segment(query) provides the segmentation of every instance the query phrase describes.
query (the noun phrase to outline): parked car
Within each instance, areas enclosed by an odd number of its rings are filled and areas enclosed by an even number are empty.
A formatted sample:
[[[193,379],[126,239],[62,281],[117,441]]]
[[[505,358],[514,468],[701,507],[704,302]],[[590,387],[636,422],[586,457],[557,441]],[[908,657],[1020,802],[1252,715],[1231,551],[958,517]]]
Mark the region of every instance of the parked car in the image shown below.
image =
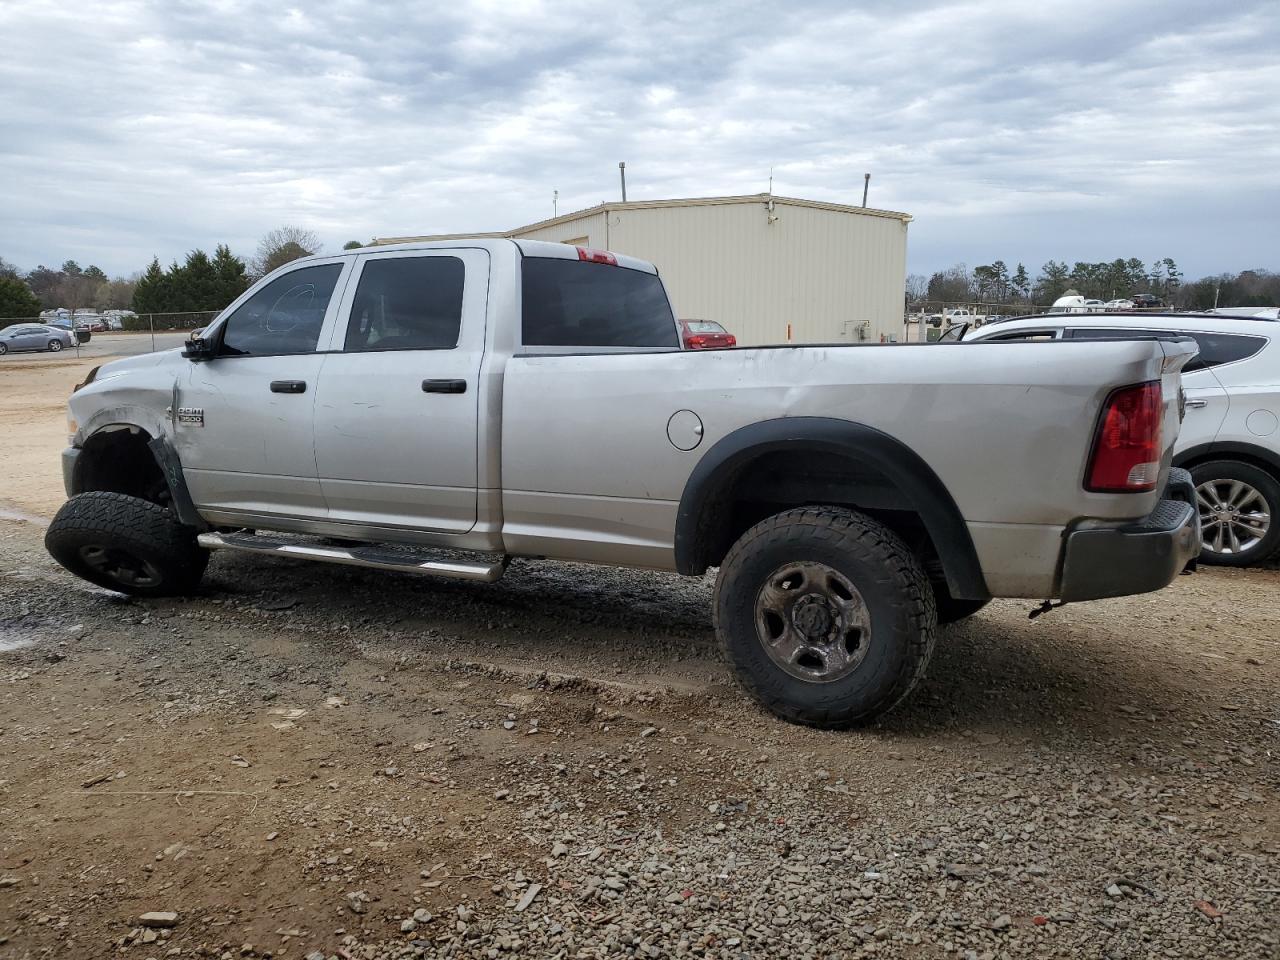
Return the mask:
[[[1134,309],[1134,305],[1133,301],[1127,298],[1118,298],[1107,301],[1104,305],[1105,310],[1109,312],[1125,311]]]
[[[1131,295],[1130,300],[1132,301],[1135,308],[1144,309],[1163,308],[1165,305],[1163,299],[1158,296],[1150,294],[1141,293]]]
[[[56,317],[42,321],[42,324],[65,331],[74,335],[78,343],[82,344],[90,341],[92,336],[91,331],[78,326],[73,329],[72,321],[68,318]]]
[[[33,351],[49,351],[56,352],[75,345],[75,337],[71,332],[45,324],[16,324],[0,329],[0,356],[10,352]]]
[[[700,349],[729,348],[737,345],[736,337],[716,321],[683,319],[680,321],[681,331],[681,340],[685,349]]]
[[[928,324],[935,327],[946,328],[957,323],[972,322],[976,315],[966,308],[948,308],[940,312],[929,315],[926,319]]]
[[[1167,586],[1201,550],[1191,478],[1168,465],[1179,430],[1179,371],[1196,353],[1191,342],[1148,340],[1036,344],[779,346],[718,351],[681,349],[680,328],[655,267],[636,258],[555,243],[489,238],[390,245],[295,261],[257,282],[184,349],[113,361],[96,369],[69,399],[74,439],[62,456],[68,499],[51,523],[44,542],[57,562],[88,581],[134,595],[180,594],[196,589],[213,549],[493,582],[515,556],[659,569],[697,577],[717,567],[713,622],[730,667],[745,688],[781,717],[826,728],[866,722],[899,702],[924,674],[938,625],[972,615],[994,596],[1077,601],[1151,591]]]
[[[1247,567],[1280,554],[1280,327],[1269,321],[1204,314],[1165,314],[1133,313],[1083,317],[1027,317],[965,335],[965,341],[1013,341],[1027,339],[1081,339],[1184,336],[1195,339],[1200,354],[1183,368],[1182,382],[1186,398],[1186,413],[1172,462],[1189,470],[1195,483],[1204,537],[1204,563]]]

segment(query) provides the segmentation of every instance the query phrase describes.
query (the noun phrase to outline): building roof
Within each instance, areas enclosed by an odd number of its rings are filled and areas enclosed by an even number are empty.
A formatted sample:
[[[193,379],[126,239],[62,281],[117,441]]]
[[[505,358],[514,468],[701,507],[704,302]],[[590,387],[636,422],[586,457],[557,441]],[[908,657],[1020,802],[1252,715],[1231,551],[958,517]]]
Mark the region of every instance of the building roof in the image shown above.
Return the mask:
[[[384,238],[374,240],[373,245],[435,240],[474,238],[513,238],[531,231],[569,223],[602,213],[618,211],[676,207],[691,207],[736,204],[757,204],[772,201],[776,204],[805,207],[835,212],[895,219],[907,224],[913,219],[911,215],[901,212],[821,201],[792,198],[761,193],[752,195],[617,202],[605,202],[598,205],[519,227],[506,231]]]

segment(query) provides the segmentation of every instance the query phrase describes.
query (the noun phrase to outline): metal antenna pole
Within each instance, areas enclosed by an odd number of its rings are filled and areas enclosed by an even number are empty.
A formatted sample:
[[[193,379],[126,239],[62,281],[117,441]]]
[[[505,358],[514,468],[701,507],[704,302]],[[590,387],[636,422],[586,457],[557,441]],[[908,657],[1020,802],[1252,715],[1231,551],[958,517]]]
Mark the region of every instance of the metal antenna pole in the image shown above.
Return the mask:
[[[618,166],[620,171],[621,190],[622,202],[627,202],[626,192],[625,167],[625,162],[619,162]]]

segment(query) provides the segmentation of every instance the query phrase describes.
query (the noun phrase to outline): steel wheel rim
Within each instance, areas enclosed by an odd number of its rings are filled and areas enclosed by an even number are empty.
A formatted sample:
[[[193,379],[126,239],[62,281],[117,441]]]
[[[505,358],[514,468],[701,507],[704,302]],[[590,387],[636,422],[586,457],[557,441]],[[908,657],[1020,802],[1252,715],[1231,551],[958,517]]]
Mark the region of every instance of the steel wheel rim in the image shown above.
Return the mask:
[[[1239,555],[1256,548],[1267,535],[1271,524],[1271,507],[1259,491],[1244,481],[1229,479],[1208,480],[1197,486],[1196,492],[1205,549],[1213,553],[1227,555]]]
[[[788,675],[808,682],[829,683],[843,679],[855,671],[865,659],[870,644],[871,626],[870,613],[860,592],[844,574],[820,562],[803,561],[781,565],[767,579],[756,595],[755,616],[758,639],[769,658]]]
[[[117,583],[134,587],[151,587],[159,584],[162,579],[157,569],[147,561],[119,548],[112,548],[95,545],[85,545],[79,551],[81,559],[93,569]]]

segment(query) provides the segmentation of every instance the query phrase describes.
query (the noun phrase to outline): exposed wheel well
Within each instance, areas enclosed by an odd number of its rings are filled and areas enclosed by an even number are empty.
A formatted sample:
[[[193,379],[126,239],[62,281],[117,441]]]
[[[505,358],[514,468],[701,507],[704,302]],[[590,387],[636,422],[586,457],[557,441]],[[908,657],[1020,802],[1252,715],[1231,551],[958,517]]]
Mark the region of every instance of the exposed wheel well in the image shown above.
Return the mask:
[[[150,436],[140,428],[132,426],[104,427],[85,442],[76,461],[72,492],[77,494],[92,491],[114,492],[136,497],[167,507],[171,501],[169,485],[149,446]]]

